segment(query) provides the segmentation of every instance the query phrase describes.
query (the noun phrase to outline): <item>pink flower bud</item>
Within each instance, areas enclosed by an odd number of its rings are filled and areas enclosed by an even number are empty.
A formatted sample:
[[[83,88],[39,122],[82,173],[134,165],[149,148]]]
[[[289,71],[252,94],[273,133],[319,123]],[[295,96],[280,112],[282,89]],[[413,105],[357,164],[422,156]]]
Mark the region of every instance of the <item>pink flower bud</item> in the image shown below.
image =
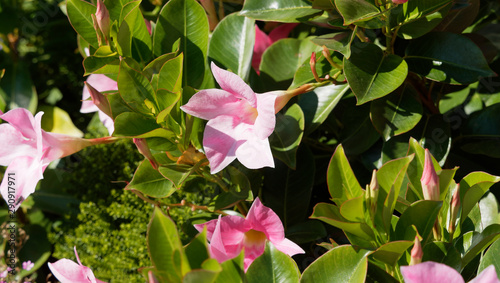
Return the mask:
[[[145,139],[141,138],[134,138],[133,141],[136,145],[138,149],[139,152],[148,159],[152,166],[155,170],[158,168],[158,164],[154,157],[153,156],[149,148]]]
[[[422,248],[418,235],[415,236],[414,245],[411,251],[411,256],[410,265],[414,265],[418,264],[422,262],[423,252]]]
[[[422,188],[425,201],[426,200],[432,200],[439,201],[440,194],[439,185],[439,179],[437,175],[433,165],[432,156],[427,148],[425,150],[425,159],[424,170],[421,179]]]
[[[98,0],[97,5],[96,17],[98,25],[105,38],[109,38],[110,26],[110,16],[108,11],[102,0]]]
[[[461,203],[460,202],[460,184],[457,184],[457,188],[453,194],[452,199],[450,205],[450,219],[449,232],[453,234],[455,227],[455,222],[457,218]]]
[[[98,91],[88,83],[86,81],[85,84],[87,87],[89,91],[93,104],[98,107],[98,109],[102,111],[105,114],[110,117],[114,117],[112,115],[110,104],[105,95]]]
[[[407,2],[409,0],[393,0],[391,1],[395,4],[403,4]]]

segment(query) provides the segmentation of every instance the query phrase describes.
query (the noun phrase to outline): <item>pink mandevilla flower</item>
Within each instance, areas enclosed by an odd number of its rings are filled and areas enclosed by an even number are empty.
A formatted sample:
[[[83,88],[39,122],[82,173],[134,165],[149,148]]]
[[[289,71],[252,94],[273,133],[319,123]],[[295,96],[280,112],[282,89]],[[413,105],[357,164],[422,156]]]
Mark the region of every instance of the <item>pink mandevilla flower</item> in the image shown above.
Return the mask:
[[[290,256],[304,252],[298,245],[289,240],[284,237],[284,229],[280,219],[270,208],[266,207],[256,198],[245,219],[238,216],[229,215],[200,224],[194,225],[197,230],[201,232],[206,225],[207,229],[207,237],[210,242],[209,249],[212,257],[221,263],[225,261],[237,257],[244,248],[244,268],[246,272],[253,261],[258,257],[264,253],[266,241],[267,239],[280,251]]]
[[[91,269],[85,266],[81,263],[75,247],[74,246],[74,250],[78,263],[68,259],[61,259],[54,263],[48,263],[49,268],[54,276],[62,283],[104,283],[106,282],[96,279]]]
[[[107,138],[88,140],[60,134],[46,132],[41,129],[41,119],[44,112],[39,112],[34,116],[27,110],[22,108],[18,108],[9,111],[4,114],[0,111],[0,118],[8,122],[0,125],[0,162],[0,166],[8,166],[5,172],[4,177],[0,186],[0,191],[6,202],[10,205],[14,205],[16,211],[23,201],[33,192],[39,180],[43,178],[43,173],[49,163],[55,160],[75,153],[88,146],[96,144],[110,142],[112,138]]]
[[[264,32],[255,24],[255,41],[252,60],[252,66],[257,73],[259,73],[259,68],[263,53],[265,52],[265,50],[275,42],[280,39],[288,37],[288,36],[292,29],[296,27],[299,24],[296,23],[292,24],[283,24],[277,27],[271,31],[268,35]]]
[[[402,266],[401,271],[405,283],[441,283],[446,282],[463,283],[464,280],[460,274],[454,269],[444,264],[430,261],[427,261],[422,263],[410,266]],[[469,283],[500,283],[493,265],[491,265],[485,269],[474,279]]]
[[[114,132],[114,123],[111,117],[108,116],[95,105],[90,98],[91,97],[90,92],[87,86],[84,86],[82,94],[82,105],[80,111],[81,113],[85,113],[98,112],[99,118],[106,128],[107,128],[110,135]],[[118,90],[117,82],[109,78],[105,75],[101,74],[92,74],[88,77],[86,82],[96,89],[97,91],[102,92],[107,91]]]
[[[254,93],[252,89],[237,75],[219,68],[212,62],[211,68],[213,75],[222,89],[208,89],[199,91],[181,108],[184,112],[202,119],[209,120],[206,126],[203,139],[205,153],[210,163],[212,175],[219,172],[237,158],[246,168],[255,169],[265,167],[275,167],[268,138],[274,130],[276,121],[275,114],[275,102],[280,92]]]
[[[25,270],[29,271],[34,267],[34,263],[29,260],[27,261],[22,263],[22,268]]]

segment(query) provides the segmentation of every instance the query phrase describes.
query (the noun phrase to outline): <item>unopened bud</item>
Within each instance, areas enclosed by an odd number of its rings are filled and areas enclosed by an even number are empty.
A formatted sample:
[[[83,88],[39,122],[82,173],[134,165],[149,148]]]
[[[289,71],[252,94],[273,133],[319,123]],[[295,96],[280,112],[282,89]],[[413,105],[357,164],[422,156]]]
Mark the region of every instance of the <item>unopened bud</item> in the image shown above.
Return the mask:
[[[369,187],[370,193],[370,199],[371,199],[370,203],[371,207],[370,206],[370,211],[372,215],[375,215],[377,206],[377,201],[379,190],[379,185],[377,179],[376,170],[373,170],[372,177]]]
[[[154,169],[157,170],[158,168],[158,164],[151,152],[147,144],[146,139],[140,138],[134,138],[133,141],[136,145],[138,149],[138,150],[144,157],[148,159]]]
[[[391,1],[395,4],[403,4],[407,2],[409,0],[393,0]]]
[[[99,110],[100,110],[108,116],[112,118],[112,114],[110,105],[108,100],[107,97],[90,85],[89,83],[85,82],[85,84],[89,91],[93,104],[97,106]]]
[[[98,0],[97,5],[96,17],[99,28],[102,33],[106,39],[109,38],[110,30],[110,16],[108,11],[102,0]]]
[[[101,31],[100,30],[97,19],[95,14],[91,14],[92,22],[93,22],[93,26],[96,32],[96,34],[98,41],[98,45],[101,46],[103,42],[103,36]]]
[[[315,52],[312,52],[310,60],[310,65],[312,73],[314,77],[317,82],[321,82],[321,80],[318,75],[316,69],[316,56]]]
[[[453,234],[455,227],[455,223],[457,218],[461,203],[460,202],[460,184],[457,184],[457,188],[453,194],[452,199],[450,205],[450,217],[449,232]]]
[[[425,157],[424,168],[423,173],[421,179],[422,189],[425,200],[430,200],[439,201],[440,195],[439,183],[439,179],[433,165],[432,156],[427,148],[425,151]]]
[[[415,236],[414,245],[411,251],[411,258],[409,266],[410,265],[414,265],[418,264],[422,262],[423,252],[420,240],[419,241],[418,234]]]

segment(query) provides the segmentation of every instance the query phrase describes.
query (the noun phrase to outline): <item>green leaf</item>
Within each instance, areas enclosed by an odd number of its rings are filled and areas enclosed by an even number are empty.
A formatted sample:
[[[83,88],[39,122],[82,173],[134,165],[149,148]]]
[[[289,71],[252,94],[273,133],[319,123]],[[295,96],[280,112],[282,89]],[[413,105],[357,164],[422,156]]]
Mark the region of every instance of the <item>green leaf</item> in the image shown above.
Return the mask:
[[[271,147],[274,157],[275,157],[281,160],[291,168],[295,170],[296,164],[296,154],[304,132],[304,114],[301,109],[297,104],[294,104],[288,108],[285,114],[277,113],[276,122],[275,130],[269,138]]]
[[[487,227],[480,233],[474,232],[471,240],[470,245],[463,256],[462,261],[462,266],[464,267],[489,246],[498,239],[500,238],[500,224],[494,224]]]
[[[300,147],[298,151],[297,160],[297,169],[293,170],[280,161],[276,160],[274,169],[265,169],[264,186],[262,193],[263,201],[277,213],[283,221],[286,230],[289,225],[295,224],[305,220],[308,214],[309,204],[314,183],[315,166],[313,153],[306,147]]]
[[[294,76],[296,70],[307,60],[308,60],[313,52],[322,50],[310,40],[306,38],[302,40],[293,38],[286,38],[277,41],[273,44],[264,52],[260,66],[260,74],[265,84],[272,88],[270,90],[284,89],[288,88]]]
[[[141,1],[132,1],[125,5],[128,7],[133,7],[125,16],[123,20],[120,24],[117,41],[118,41],[118,49],[121,53],[121,56],[132,57],[139,62],[148,62],[151,57],[152,42],[142,14],[139,5]],[[123,10],[127,9],[125,6]]]
[[[8,66],[5,69],[5,75],[0,81],[0,95],[8,106],[9,109],[20,108],[25,108],[34,113],[37,107],[38,101],[37,93],[30,77],[28,66],[24,61],[20,60],[18,62]]]
[[[139,71],[132,68],[123,59],[120,64],[120,70],[117,81],[119,92],[124,101],[129,105],[129,107],[141,113],[145,114],[158,113],[156,97],[154,90],[148,79]]]
[[[151,166],[150,160],[144,159],[138,167],[134,174],[133,178],[127,186],[126,189],[131,189],[139,191],[146,195],[156,198],[162,198],[167,197],[174,193],[176,190],[171,181],[167,179]]]
[[[78,129],[73,123],[69,114],[65,111],[58,107],[53,106],[43,105],[38,108],[38,111],[43,111],[44,113],[41,125],[45,131],[77,137],[83,137],[83,132]]]
[[[208,56],[211,61],[215,61],[218,66],[222,66],[236,74],[244,80],[247,81],[250,73],[254,42],[255,42],[255,20],[234,13],[225,17],[217,26],[213,32],[209,45]]]
[[[176,57],[176,53],[168,53],[160,56],[155,59],[148,64],[143,70],[143,74],[150,80],[152,79],[153,75],[157,75],[160,71],[164,64],[168,61]]]
[[[337,51],[342,54],[349,60],[351,53],[351,45],[355,37],[355,32],[349,31],[345,32],[321,35],[311,40],[319,46],[325,45],[329,49]]]
[[[373,258],[391,266],[395,266],[400,257],[405,253],[407,249],[413,245],[413,241],[393,241],[385,244],[381,246],[369,256],[373,257]]]
[[[89,56],[84,59],[83,64],[85,71],[85,76],[93,73],[97,74],[118,73],[120,61],[117,53],[112,51],[109,46],[101,46],[94,54]]]
[[[431,14],[447,6],[453,0],[415,0],[413,1],[409,1],[398,7],[400,9],[395,9],[394,14],[396,15],[395,19],[400,23],[406,24],[411,22],[416,21],[427,15]]]
[[[489,248],[486,252],[481,259],[480,264],[478,270],[478,274],[491,265],[494,265],[497,273],[498,275],[500,272],[500,259],[498,256],[500,253],[500,239],[497,239]]]
[[[307,267],[302,276],[300,282],[307,283],[309,282],[320,283],[326,282],[331,283],[339,282],[346,283],[364,282],[367,274],[368,261],[366,256],[370,251],[362,250],[357,250],[353,247],[349,245],[339,246],[332,249],[313,262],[312,264]]]
[[[300,95],[298,103],[304,113],[305,123],[306,135],[311,133],[325,121],[343,96],[349,89],[349,84],[340,84],[336,85],[332,84],[327,86],[317,88],[310,92]]]
[[[99,48],[98,44],[97,35],[93,25],[92,19],[91,15],[96,13],[97,7],[85,1],[79,0],[68,0],[66,3],[67,14],[70,22],[73,27],[78,34],[94,48]]]
[[[491,175],[484,172],[473,172],[464,177],[460,182],[460,200],[462,204],[461,221],[463,223],[469,213],[472,209],[491,186],[496,183],[500,181],[500,177]]]
[[[246,276],[249,283],[274,282],[299,282],[300,272],[295,261],[289,256],[280,251],[269,242],[267,242],[264,253],[256,259],[252,263],[247,271]]]
[[[338,10],[341,14],[344,19],[344,26],[348,26],[354,23],[359,26],[373,29],[382,27],[386,24],[379,18],[376,17],[382,12],[376,6],[369,2],[364,0],[335,0],[335,5]]]
[[[160,128],[160,126],[152,119],[147,118],[139,113],[131,112],[125,112],[118,115],[115,119],[115,130],[112,136],[134,137],[138,137],[144,134]]]
[[[433,201],[425,200],[415,202],[403,212],[396,225],[395,234],[396,240],[404,240],[413,241],[416,234],[414,229],[414,225],[422,239],[422,243],[424,246],[430,235],[438,214],[442,205],[442,201]]]
[[[253,196],[251,190],[251,185],[249,180],[245,174],[239,170],[234,167],[229,166],[226,171],[229,175],[229,182],[231,185],[228,190],[219,194],[213,199],[212,203],[214,203],[214,210],[220,210],[232,207],[242,200],[246,200],[253,201]]]
[[[180,282],[184,274],[190,270],[179,236],[175,223],[167,216],[162,212],[160,208],[155,207],[151,220],[148,226],[147,237],[148,249],[151,261],[156,270],[156,274],[162,282]]]
[[[345,78],[342,73],[340,69],[334,68],[323,55],[321,51],[316,52],[316,64],[315,68],[318,76],[322,78],[326,77],[327,75],[331,77],[335,77],[338,82],[343,82]],[[310,63],[310,60],[305,60],[302,64],[296,71],[294,75],[292,83],[288,89],[294,89],[299,87],[307,83],[316,83],[316,80],[312,71]],[[335,53],[332,57],[333,62],[340,66],[342,65],[343,59],[340,53]],[[344,83],[340,83],[337,85],[343,84]]]
[[[359,43],[351,46],[352,56],[348,59],[344,59],[344,69],[346,78],[353,92],[356,96],[358,105],[362,104],[375,99],[385,96],[398,88],[405,81],[408,71],[408,67],[405,61],[399,56],[391,54],[384,54],[380,48],[374,44],[370,43]]]
[[[185,252],[187,256],[191,269],[196,269],[201,268],[204,261],[210,258],[208,247],[207,238],[207,231],[205,226],[203,231],[195,236],[191,241],[185,248]]]
[[[398,36],[402,37],[405,39],[412,39],[417,38],[426,34],[434,29],[438,25],[439,25],[451,6],[449,4],[446,9],[441,9],[431,14],[425,15],[418,19],[414,21],[410,21],[404,24],[399,28],[398,32]]]
[[[327,233],[323,223],[319,221],[315,220],[307,219],[309,220],[304,221],[291,226],[287,227],[286,234],[286,238],[298,244],[307,243],[314,241],[320,238],[326,237]]]
[[[158,80],[157,84],[156,89],[164,89],[174,93],[180,91],[182,87],[183,69],[183,61],[184,57],[182,53],[180,55],[172,59],[166,61],[161,68],[158,75]]]
[[[156,119],[157,123],[161,123],[166,121],[172,116],[168,116],[179,101],[181,97],[181,92],[179,91],[175,93],[173,93],[167,90],[163,89],[159,89],[157,92],[157,96],[159,107],[161,110]]]
[[[369,114],[370,106],[368,103],[357,107],[354,103],[350,103],[347,105],[342,103],[343,111],[341,122],[343,128],[340,134],[340,139],[344,147],[346,153],[350,155],[358,155],[364,152],[373,146],[380,138],[380,134],[377,132],[372,123]],[[354,102],[354,97],[350,97],[349,102]]]
[[[349,221],[354,222],[361,222],[359,223],[365,222],[365,201],[364,196],[360,196],[355,198],[349,199],[342,203],[341,207],[340,208],[340,212],[343,217]]]
[[[490,69],[480,49],[471,40],[464,36],[445,32],[433,32],[410,42],[406,50],[405,60],[407,61],[410,71],[423,75],[432,80],[454,84],[469,84],[477,81],[480,76],[484,77],[493,76],[494,72]]]
[[[422,117],[423,109],[417,94],[415,90],[409,85],[405,84],[402,91],[397,93],[393,93],[371,103],[370,116],[374,126],[381,134],[387,142],[390,137],[399,135],[409,131],[415,127]]]
[[[153,37],[153,53],[157,56],[171,52],[175,52],[177,48],[175,43],[178,42],[178,50],[183,53],[185,57],[183,69],[184,86],[188,85],[195,88],[199,87],[203,81],[205,70],[205,62],[207,53],[209,29],[207,17],[203,8],[196,0],[171,0],[161,10],[156,26]]]
[[[223,269],[219,274],[215,282],[218,283],[225,283],[229,282],[234,283],[246,282],[246,278],[243,266],[244,255],[244,251],[242,251],[239,256],[230,260],[223,262],[221,265]]]
[[[133,110],[123,99],[118,92],[110,94],[106,96],[110,104],[111,112],[113,120],[114,119],[120,114],[126,112],[132,112]]]
[[[363,191],[356,178],[349,164],[342,145],[338,145],[337,148],[330,161],[327,173],[327,183],[332,200],[340,206],[344,202],[349,199],[355,198],[363,195]]]
[[[257,20],[285,22],[298,22],[305,21],[322,13],[322,11],[317,9],[313,9],[309,1],[301,0],[271,0],[267,1],[255,0],[246,0],[240,14]]]

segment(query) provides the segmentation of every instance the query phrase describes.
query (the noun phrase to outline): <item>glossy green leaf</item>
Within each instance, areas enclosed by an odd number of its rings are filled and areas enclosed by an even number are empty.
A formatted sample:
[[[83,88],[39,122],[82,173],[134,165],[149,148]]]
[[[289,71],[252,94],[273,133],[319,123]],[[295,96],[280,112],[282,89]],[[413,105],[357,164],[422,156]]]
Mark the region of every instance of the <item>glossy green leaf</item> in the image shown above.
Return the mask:
[[[157,96],[159,107],[161,111],[158,115],[156,120],[158,124],[167,121],[167,119],[172,117],[167,116],[172,112],[172,109],[176,106],[179,101],[181,97],[181,92],[173,93],[164,89],[159,89],[157,92]]]
[[[113,134],[114,136],[133,137],[138,137],[142,135],[150,132],[154,130],[161,130],[159,125],[152,119],[147,118],[142,115],[138,113],[132,112],[125,112],[118,115],[115,119],[115,130]]]
[[[393,241],[385,244],[381,246],[375,251],[370,255],[372,257],[391,266],[394,266],[400,258],[406,251],[406,250],[413,245],[413,241]]]
[[[444,165],[451,149],[452,141],[452,137],[451,132],[450,125],[446,119],[443,119],[443,116],[439,115],[430,115],[432,116],[427,116],[427,118],[425,130],[421,139],[421,144],[424,148],[428,148],[431,152],[433,156],[438,162],[440,165]]]
[[[132,57],[139,62],[149,62],[151,57],[152,41],[139,6],[140,1],[132,1],[125,5],[133,7],[125,16],[119,27],[117,42],[118,41],[119,50],[122,56]]]
[[[153,53],[157,56],[167,53],[177,51],[176,42],[178,42],[178,50],[183,53],[185,57],[183,69],[184,71],[184,85],[188,85],[196,88],[202,84],[205,71],[205,62],[207,53],[209,28],[205,11],[199,3],[194,0],[171,0],[161,10],[156,26],[153,37]]]
[[[473,172],[464,177],[460,182],[460,200],[462,204],[461,221],[462,223],[466,218],[466,217],[472,209],[491,186],[496,183],[500,181],[500,177],[491,175],[484,172]]]
[[[307,217],[312,190],[314,183],[315,166],[313,153],[308,148],[304,146],[299,148],[297,156],[297,166],[296,170],[292,170],[286,165],[280,161],[276,160],[274,169],[265,169],[264,187],[262,194],[263,201],[277,213],[284,222],[285,227],[304,221]]]
[[[159,168],[159,172],[166,178],[173,182],[176,188],[178,189],[183,185],[190,175],[194,172],[197,167],[190,166],[186,165],[179,165],[174,163],[172,164],[162,164]]]
[[[417,94],[415,90],[410,86],[405,84],[402,91],[398,93],[393,93],[386,96],[371,103],[370,116],[374,126],[381,134],[386,141],[392,136],[396,136],[409,131],[415,127],[422,117],[423,109]]]
[[[110,104],[111,112],[113,120],[114,119],[120,114],[126,112],[132,112],[133,110],[123,99],[118,92],[117,93],[113,93],[106,96]]]
[[[376,6],[369,2],[364,0],[335,0],[335,5],[338,10],[341,14],[344,20],[344,26],[350,25],[354,23],[362,27],[369,28],[379,28],[385,25],[384,21],[377,17],[382,12]]]
[[[500,253],[500,239],[497,239],[489,248],[485,253],[481,259],[480,264],[478,270],[478,274],[486,268],[491,265],[494,265],[497,272],[497,274],[499,274],[500,266],[500,259],[498,256]]]
[[[285,22],[297,22],[304,21],[322,13],[322,11],[317,9],[313,9],[309,1],[301,0],[271,0],[267,1],[255,0],[246,0],[240,14],[257,20]]]
[[[295,261],[291,257],[280,251],[269,242],[267,242],[264,254],[255,259],[247,271],[246,276],[249,283],[274,282],[299,282],[300,272]]]
[[[234,167],[228,166],[226,171],[229,175],[229,179],[231,186],[229,186],[228,191],[223,192],[219,194],[214,198],[212,202],[215,210],[220,210],[235,206],[239,202],[243,200],[253,201],[253,196],[251,190],[251,185],[249,180],[245,174],[239,170]]]
[[[66,3],[66,7],[69,20],[71,24],[77,33],[86,41],[95,48],[99,48],[96,32],[94,28],[91,15],[96,13],[96,6],[93,5],[85,1],[79,0],[68,0]]]
[[[174,93],[179,91],[182,87],[183,69],[183,61],[184,57],[182,53],[176,57],[165,62],[161,68],[158,75],[159,75],[157,84],[156,89],[164,89]],[[159,102],[160,100],[159,96],[158,98]]]
[[[405,61],[399,56],[391,54],[384,54],[380,48],[374,44],[370,43],[362,43],[351,46],[351,50],[352,54],[349,60],[344,59],[344,67],[345,75],[353,92],[356,96],[358,105],[362,104],[375,99],[385,96],[398,88],[404,81],[407,75],[408,67]]]
[[[58,107],[54,106],[43,105],[38,108],[38,111],[43,111],[44,113],[43,118],[41,123],[42,127],[45,131],[77,137],[83,137],[83,132],[78,129],[73,123],[68,113],[62,109]]]
[[[160,280],[166,282],[180,282],[183,276],[190,268],[185,255],[184,252],[175,223],[167,216],[160,209],[156,206],[148,227],[147,236],[148,249],[151,261],[157,272],[156,273]]]
[[[191,268],[196,269],[201,268],[204,261],[210,258],[208,247],[206,226],[203,231],[195,236],[191,241],[185,248],[185,252],[189,262]]]
[[[286,238],[298,244],[307,243],[314,241],[320,238],[326,237],[327,233],[323,223],[317,220],[308,219],[306,221],[287,227],[286,234]]]
[[[487,227],[480,233],[473,233],[473,235],[470,244],[462,258],[462,266],[466,266],[470,262],[480,253],[498,239],[500,239],[500,224],[494,224]]]
[[[396,225],[395,234],[396,240],[404,240],[413,241],[416,234],[412,226],[415,226],[419,234],[422,238],[422,244],[425,244],[431,232],[442,204],[442,201],[433,201],[426,200],[415,202],[403,212]]]
[[[327,173],[327,183],[332,200],[340,206],[346,200],[361,196],[363,195],[363,191],[356,178],[351,168],[344,151],[342,145],[339,145],[336,150],[330,161]]]
[[[407,48],[405,59],[407,61],[410,71],[423,75],[432,80],[454,84],[469,84],[477,81],[480,76],[486,77],[494,75],[493,71],[489,67],[480,49],[468,38],[461,35],[443,32],[433,32],[412,41]]]
[[[235,282],[234,283],[246,282],[246,278],[243,266],[244,255],[244,251],[242,251],[239,256],[233,259],[223,262],[221,265],[223,269],[219,274],[215,282],[219,283]]]
[[[304,113],[305,123],[306,135],[311,133],[325,121],[343,96],[349,89],[349,84],[342,84],[336,85],[332,84],[327,86],[317,88],[310,92],[300,95],[298,103]]]
[[[38,102],[38,98],[36,90],[31,80],[28,65],[21,60],[6,67],[4,76],[0,81],[0,94],[9,109],[20,108],[25,108],[34,113],[37,107]]]
[[[324,78],[328,76],[332,77],[336,76],[338,78],[336,80],[342,84],[345,79],[340,69],[334,68],[323,55],[321,51],[316,52],[316,64],[315,69],[317,74],[320,78]],[[299,87],[307,83],[316,83],[316,80],[312,71],[310,63],[310,60],[305,60],[302,64],[296,71],[294,75],[292,83],[288,89],[294,89]],[[335,53],[332,57],[333,62],[340,66],[343,64],[343,59],[340,53]]]
[[[416,21],[421,18],[445,7],[452,1],[450,0],[415,0],[413,1],[409,1],[399,6],[400,10],[396,9],[395,13],[397,21],[400,23],[406,24],[411,22]]]
[[[139,71],[132,68],[125,61],[121,61],[120,66],[120,70],[117,81],[119,92],[124,101],[128,104],[129,107],[144,114],[158,113],[157,104],[154,90],[148,79]]]
[[[255,42],[255,20],[234,13],[225,17],[217,26],[213,32],[209,45],[208,56],[210,61],[214,61],[219,66],[223,66],[237,75],[247,81],[250,73],[254,42]]]
[[[351,53],[351,45],[355,37],[355,33],[350,31],[346,31],[348,32],[343,32],[331,34],[321,35],[311,40],[317,45],[321,46],[325,45],[329,49],[337,51],[342,54],[349,60]]]
[[[354,235],[366,241],[374,241],[375,237],[372,230],[367,224],[363,223],[349,222],[347,219],[343,218],[338,207],[334,205],[325,203],[318,203],[314,208],[313,214],[309,217],[311,218],[320,220],[335,227],[342,229],[345,233],[349,233]]]
[[[402,25],[398,30],[398,36],[402,37],[406,39],[412,39],[417,38],[426,34],[434,29],[438,25],[439,25],[447,13],[450,7],[448,4],[447,8],[439,10],[430,14],[424,16],[414,21],[410,21]]]
[[[374,127],[370,119],[369,113],[371,105],[367,104],[357,106],[353,103],[350,103],[348,105],[344,104],[338,106],[343,107],[343,114],[341,118],[341,121],[343,128],[340,134],[340,140],[344,147],[346,153],[350,155],[358,155],[364,152],[373,146],[380,139],[380,135]],[[351,99],[354,103],[354,98]]]
[[[176,53],[167,53],[158,57],[152,61],[146,66],[145,66],[143,70],[143,74],[151,81],[153,75],[158,75],[161,69],[166,62],[176,57]]]
[[[291,168],[295,170],[296,164],[296,154],[304,132],[304,114],[298,104],[293,104],[284,114],[278,113],[276,119],[276,124],[274,132],[269,138],[270,143],[273,156],[281,160]]]
[[[136,190],[141,192],[146,195],[157,198],[167,197],[174,193],[176,190],[172,182],[160,174],[157,170],[153,169],[149,160],[145,159],[141,163],[134,174],[132,179],[126,188]]]
[[[107,46],[102,46],[96,50],[94,54],[89,56],[84,59],[83,64],[85,71],[84,75],[88,75],[93,73],[97,74],[118,73],[120,61],[119,63],[119,57],[117,53],[112,51],[109,46],[105,45]]]
[[[295,72],[304,62],[310,58],[312,52],[320,51],[320,47],[314,44],[311,40],[307,39],[302,40],[293,38],[286,38],[277,41],[264,52],[260,66],[260,73],[263,81],[272,88],[268,90],[287,89],[289,86],[294,76]]]
[[[351,246],[346,245],[336,247],[326,253],[316,260],[304,270],[300,282],[307,283],[309,282],[320,283],[326,282],[331,283],[338,282],[347,283],[364,282],[367,274],[368,261],[366,256],[370,251],[362,250],[358,250]]]

